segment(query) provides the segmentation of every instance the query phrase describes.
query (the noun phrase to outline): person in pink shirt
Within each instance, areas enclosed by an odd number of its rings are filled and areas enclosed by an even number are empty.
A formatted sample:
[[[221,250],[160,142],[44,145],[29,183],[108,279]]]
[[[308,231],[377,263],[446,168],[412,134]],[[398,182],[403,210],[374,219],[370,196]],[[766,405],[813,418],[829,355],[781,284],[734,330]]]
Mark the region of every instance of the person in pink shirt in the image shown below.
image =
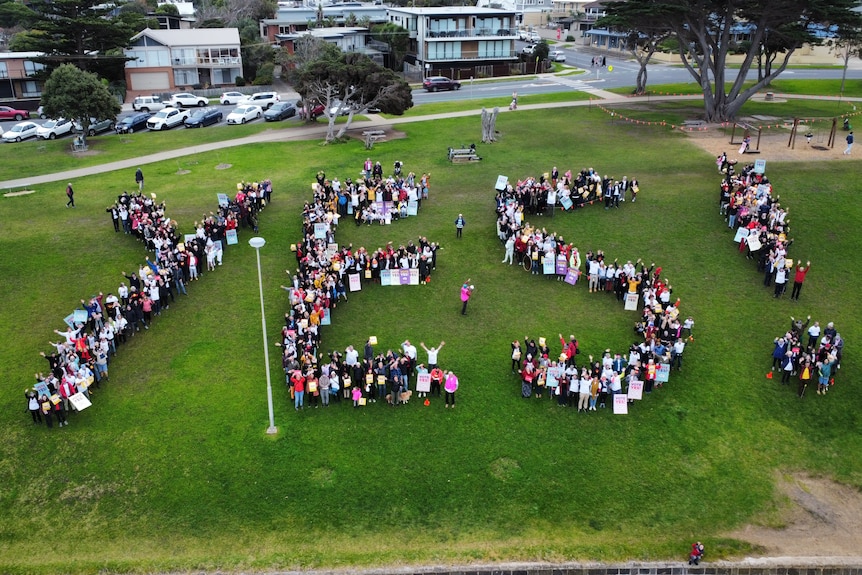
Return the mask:
[[[457,376],[452,371],[448,371],[446,375],[444,386],[445,396],[445,407],[449,409],[450,405],[454,410],[455,404],[455,393],[458,389],[459,383]]]
[[[461,310],[462,315],[466,315],[467,305],[474,289],[474,286],[470,284],[470,278],[462,285],[461,291],[462,311]]]

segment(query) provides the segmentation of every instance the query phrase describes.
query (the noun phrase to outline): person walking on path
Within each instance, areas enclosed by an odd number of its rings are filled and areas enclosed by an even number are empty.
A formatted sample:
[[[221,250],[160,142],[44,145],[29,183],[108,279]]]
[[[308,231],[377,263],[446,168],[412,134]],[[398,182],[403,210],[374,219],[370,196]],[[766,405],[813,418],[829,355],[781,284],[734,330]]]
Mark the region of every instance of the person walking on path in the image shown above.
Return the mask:
[[[142,192],[144,185],[144,176],[141,168],[140,167],[136,169],[135,177],[135,181],[138,186],[140,192]]]
[[[471,279],[467,278],[469,279],[462,285],[461,292],[462,309],[461,314],[466,316],[467,305],[474,289],[474,286],[469,283]]]
[[[806,276],[811,266],[811,262],[808,260],[804,266],[800,263],[796,266],[794,278],[794,283],[790,298],[792,300],[798,301],[802,286]]]
[[[843,153],[845,155],[850,155],[854,140],[853,132],[851,131],[850,131],[846,138],[847,146]]]
[[[456,238],[462,238],[462,232],[466,222],[462,214],[459,214],[455,221],[456,229]]]
[[[66,193],[68,200],[66,206],[67,207],[71,206],[73,208],[75,207],[74,198],[74,192],[73,187],[71,182],[69,182],[66,189]]]

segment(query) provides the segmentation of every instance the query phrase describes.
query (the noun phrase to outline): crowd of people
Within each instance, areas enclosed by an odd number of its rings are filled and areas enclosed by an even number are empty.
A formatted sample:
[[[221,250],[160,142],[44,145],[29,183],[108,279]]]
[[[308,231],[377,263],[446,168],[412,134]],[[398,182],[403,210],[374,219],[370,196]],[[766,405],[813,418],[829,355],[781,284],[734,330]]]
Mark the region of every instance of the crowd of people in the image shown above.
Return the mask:
[[[362,282],[395,283],[391,278],[411,277],[410,284],[424,284],[430,281],[430,273],[436,269],[439,245],[423,237],[395,247],[391,242],[374,250],[348,245],[339,247],[334,238],[340,218],[352,214],[358,225],[366,222],[370,210],[378,210],[381,202],[392,202],[400,216],[402,204],[429,198],[429,174],[418,178],[411,172],[404,177],[400,160],[394,163],[392,175],[384,176],[380,162],[372,163],[369,157],[363,166],[361,177],[355,182],[348,177],[343,184],[335,177],[330,179],[320,170],[312,187],[312,199],[303,206],[302,238],[291,247],[295,254],[296,272],[292,274],[290,284],[281,286],[288,294],[290,308],[285,314],[278,345],[282,348],[282,362],[288,389],[297,411],[307,407],[327,406],[342,400],[356,407],[376,402],[393,406],[409,402],[414,392],[439,396],[442,390],[446,395],[445,406],[454,408],[458,379],[455,374],[438,366],[438,354],[444,343],[430,348],[420,343],[429,358],[425,363],[419,362],[417,348],[407,340],[397,348],[378,353],[373,350],[377,338],[370,338],[364,343],[362,357],[352,345],[341,351],[322,352],[320,326],[330,323],[332,312],[342,300],[347,301],[349,292],[361,289]],[[421,393],[415,388],[421,378],[423,384]],[[416,377],[412,390],[410,379]]]
[[[816,383],[818,395],[824,395],[835,385],[835,377],[840,367],[844,341],[831,321],[824,327],[817,321],[812,322],[809,316],[804,320],[791,317],[790,329],[773,340],[772,365],[767,377],[771,378],[776,371],[781,373],[780,381],[782,385],[791,385],[792,378],[796,378],[796,394],[802,399],[809,384]]]
[[[545,394],[557,400],[561,406],[577,406],[580,411],[594,411],[605,406],[609,394],[626,393],[629,381],[643,382],[644,393],[651,393],[655,384],[661,387],[671,368],[682,369],[682,357],[687,343],[693,341],[692,332],[695,320],[690,316],[683,320],[680,311],[681,299],[672,297],[673,287],[661,276],[662,268],[652,263],[648,266],[640,259],[622,264],[616,259],[612,261],[600,250],[589,250],[582,256],[578,248],[555,233],[533,226],[523,218],[524,213],[541,213],[530,208],[532,189],[553,189],[560,184],[553,177],[557,172],[553,169],[550,180],[544,176],[537,181],[531,178],[498,192],[495,198],[498,236],[505,247],[504,263],[512,264],[515,260],[532,262],[530,268],[533,274],[551,275],[574,286],[582,274],[587,275],[588,293],[612,293],[617,300],[631,305],[628,309],[642,310],[633,328],[639,337],[625,355],[605,350],[599,360],[578,361],[579,347],[574,334],[566,341],[560,333],[561,354],[552,353],[544,338],[512,342],[512,372],[521,376],[521,397],[541,397]],[[599,180],[595,186],[604,194],[604,182]],[[571,181],[568,173],[562,183],[564,189]],[[583,170],[580,175],[587,178],[593,170]],[[616,185],[628,190],[625,179]],[[553,271],[545,267],[545,262],[553,263]]]
[[[498,223],[498,235],[505,231],[500,228],[510,225],[520,225],[527,215],[542,215],[559,206],[560,210],[569,211],[599,202],[604,204],[605,209],[619,208],[629,195],[631,203],[635,201],[640,188],[637,179],[630,179],[626,176],[619,180],[601,175],[592,168],[584,169],[575,174],[569,169],[562,176],[555,165],[550,171],[544,173],[538,177],[530,176],[518,181],[514,185],[507,183],[506,189],[499,192],[498,201],[502,198],[510,199],[517,205],[510,217]]]
[[[756,171],[754,163],[746,165],[737,173],[736,168],[737,162],[727,158],[727,154],[723,152],[715,161],[723,177],[720,187],[719,214],[724,216],[729,228],[735,232],[734,240],[738,242],[740,253],[744,253],[748,259],[756,261],[757,271],[763,273],[763,285],[773,290],[773,298],[781,298],[786,293],[788,282],[793,281],[790,299],[798,301],[805,280],[811,266],[810,262],[794,261],[788,256],[788,251],[793,242],[790,232],[788,209],[782,206],[777,195],[773,195],[773,187],[765,173]]]
[[[54,331],[60,338],[49,342],[53,350],[39,354],[48,362],[47,371],[37,373],[34,386],[25,390],[25,399],[34,424],[44,423],[51,428],[56,420],[59,428],[68,425],[76,404],[86,407],[90,403],[91,395],[109,376],[109,368],[121,347],[143,329],[148,330],[153,322],[182,295],[188,295],[187,286],[222,264],[225,240],[229,230],[244,226],[256,229],[257,215],[271,199],[272,183],[265,179],[262,183],[240,183],[235,197],[226,201],[194,226],[194,233],[180,236],[176,221],[167,216],[165,202],[157,202],[156,194],[144,195],[140,185],[137,193],[123,192],[109,209],[115,231],[135,236],[151,253],[140,266],[129,273],[121,272],[123,277],[116,289],[82,299],[79,309],[65,319],[67,329]],[[87,401],[78,403],[82,395]]]

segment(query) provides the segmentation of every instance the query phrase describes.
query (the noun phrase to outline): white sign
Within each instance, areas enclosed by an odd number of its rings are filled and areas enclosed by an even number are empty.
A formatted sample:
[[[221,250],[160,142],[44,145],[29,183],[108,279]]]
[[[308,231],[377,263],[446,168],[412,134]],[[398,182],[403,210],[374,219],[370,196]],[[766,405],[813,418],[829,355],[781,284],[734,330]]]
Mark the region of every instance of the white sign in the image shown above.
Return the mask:
[[[351,292],[361,291],[361,283],[359,274],[348,274],[349,282],[349,288]]]
[[[75,394],[68,397],[69,401],[72,405],[76,411],[82,411],[92,405],[90,401],[81,391]]]
[[[614,414],[628,414],[628,397],[624,394],[613,394],[613,410]]]
[[[625,304],[624,309],[627,311],[637,311],[639,298],[637,293],[632,293],[628,292],[630,293],[626,293]]]
[[[417,375],[416,392],[430,392],[431,388],[431,378],[430,373],[421,373]]]
[[[754,168],[754,172],[758,174],[762,174],[765,173],[766,165],[766,160],[760,159],[756,160],[755,159]]]
[[[497,180],[495,186],[495,190],[500,191],[505,191],[507,187],[508,183],[508,177],[504,175],[498,175]]]
[[[638,400],[642,400],[643,386],[643,381],[633,380],[629,385],[627,395],[628,399]]]

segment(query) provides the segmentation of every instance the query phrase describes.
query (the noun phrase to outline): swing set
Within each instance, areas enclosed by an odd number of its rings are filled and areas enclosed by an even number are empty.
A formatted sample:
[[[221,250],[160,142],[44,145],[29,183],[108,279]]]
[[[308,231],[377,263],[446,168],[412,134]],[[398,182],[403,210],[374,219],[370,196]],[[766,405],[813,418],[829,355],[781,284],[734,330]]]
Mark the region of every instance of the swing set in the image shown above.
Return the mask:
[[[811,147],[820,150],[825,150],[832,149],[834,146],[838,127],[838,118],[832,118],[832,122],[831,127],[826,145],[822,145],[822,134],[818,133],[817,140],[816,138],[817,144]],[[795,149],[795,143],[797,134],[801,120],[798,118],[794,118],[788,143],[788,148]],[[811,143],[811,138],[815,136],[810,129],[804,134],[809,144]]]
[[[748,138],[749,143],[747,147],[740,147],[740,153],[760,154],[759,146],[762,132],[762,128],[754,126],[745,122],[735,122],[732,131],[730,143],[732,145],[738,145],[742,146]],[[757,132],[757,140],[753,150],[750,142],[752,130]],[[738,141],[735,138],[738,127],[741,131],[742,140]]]

